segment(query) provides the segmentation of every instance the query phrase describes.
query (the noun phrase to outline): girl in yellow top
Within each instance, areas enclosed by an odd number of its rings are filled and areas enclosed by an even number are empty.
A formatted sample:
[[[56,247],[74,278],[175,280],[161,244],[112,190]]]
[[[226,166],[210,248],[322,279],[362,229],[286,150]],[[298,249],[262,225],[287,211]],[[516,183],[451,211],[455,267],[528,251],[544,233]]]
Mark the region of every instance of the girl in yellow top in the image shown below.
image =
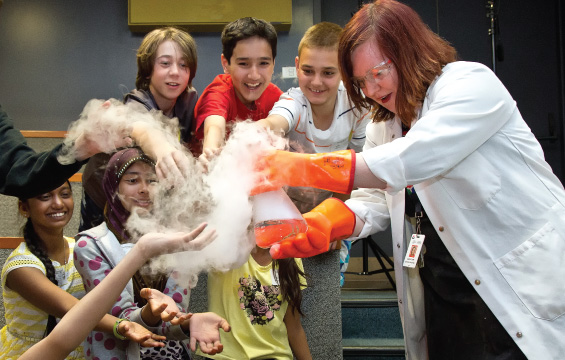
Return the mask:
[[[294,355],[298,360],[312,359],[304,330],[301,323],[301,312],[302,290],[305,286],[304,273],[301,259],[290,259],[272,260],[268,249],[263,249],[256,246],[248,261],[239,268],[224,273],[220,272],[210,273],[208,277],[208,294],[209,310],[228,320],[233,330],[228,333],[221,333],[221,341],[224,347],[223,352],[213,356],[205,355],[212,359],[263,359],[292,360]]]
[[[20,199],[18,205],[20,214],[28,219],[23,229],[24,242],[13,251],[5,262],[1,275],[6,325],[0,330],[0,359],[9,360],[18,358],[30,347],[38,342],[52,330],[56,324],[56,319],[61,317],[85,295],[81,278],[74,266],[73,259],[74,239],[63,236],[63,229],[71,219],[74,205],[70,183],[68,182],[49,192],[30,199]],[[149,332],[140,326],[128,326],[124,323],[120,327],[121,333],[133,339],[143,341],[144,345],[153,346],[158,342],[143,336]],[[108,316],[99,325],[103,330],[112,332],[116,317]],[[66,359],[84,359],[82,345],[70,354]]]

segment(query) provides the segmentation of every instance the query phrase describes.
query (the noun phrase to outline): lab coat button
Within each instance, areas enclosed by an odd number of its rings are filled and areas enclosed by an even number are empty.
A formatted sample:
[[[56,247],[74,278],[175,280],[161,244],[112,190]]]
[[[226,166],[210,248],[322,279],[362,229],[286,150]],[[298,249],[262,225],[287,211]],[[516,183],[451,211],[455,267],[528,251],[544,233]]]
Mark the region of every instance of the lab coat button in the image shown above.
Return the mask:
[[[400,244],[398,242],[397,244],[397,248],[400,248]]]
[[[392,134],[392,138],[394,139],[395,138],[395,134]]]
[[[402,299],[399,299],[399,303],[402,304]]]
[[[522,338],[523,334],[521,332],[517,332],[516,335],[518,338]]]
[[[476,281],[475,279],[475,284],[478,285],[480,285],[481,281],[477,279]]]
[[[444,227],[442,226],[441,226],[438,228],[440,232],[443,232],[444,231]]]

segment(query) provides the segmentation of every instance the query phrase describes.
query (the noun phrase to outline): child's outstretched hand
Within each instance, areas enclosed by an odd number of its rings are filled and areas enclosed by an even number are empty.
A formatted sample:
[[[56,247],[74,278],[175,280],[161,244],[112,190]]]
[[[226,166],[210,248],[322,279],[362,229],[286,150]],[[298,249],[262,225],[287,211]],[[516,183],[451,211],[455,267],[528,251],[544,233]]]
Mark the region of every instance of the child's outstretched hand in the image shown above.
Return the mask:
[[[202,153],[198,158],[199,163],[204,171],[204,172],[208,172],[210,169],[210,165],[211,161],[219,155],[221,151],[221,148],[214,149],[210,148],[204,148]]]
[[[167,337],[159,335],[153,333],[144,327],[140,324],[133,322],[128,321],[124,321],[119,324],[118,332],[130,340],[138,343],[144,347],[164,347],[165,345],[162,341]]]
[[[174,319],[180,311],[177,305],[173,299],[158,290],[147,288],[143,288],[140,292],[141,297],[147,300],[147,304],[142,311],[142,317],[146,324],[154,326],[160,321],[168,322]]]
[[[182,181],[188,173],[190,168],[190,162],[188,156],[178,146],[178,141],[174,140],[167,131],[156,127],[152,124],[141,121],[136,121],[131,124],[131,136],[143,150],[147,154],[156,161],[156,174],[161,180],[170,185],[174,184],[177,181]]]
[[[140,237],[135,247],[139,250],[141,258],[148,260],[158,255],[185,251],[197,251],[201,250],[217,238],[217,233],[214,229],[205,230],[208,224],[202,223],[189,233],[185,233],[181,232],[165,234],[161,233],[148,233]]]
[[[192,351],[195,351],[197,341],[200,348],[203,353],[213,355],[222,352],[223,346],[220,341],[220,334],[219,329],[229,332],[231,328],[228,322],[223,318],[212,312],[189,314],[189,316],[181,324],[181,326],[185,332],[188,327],[190,334],[190,346]]]

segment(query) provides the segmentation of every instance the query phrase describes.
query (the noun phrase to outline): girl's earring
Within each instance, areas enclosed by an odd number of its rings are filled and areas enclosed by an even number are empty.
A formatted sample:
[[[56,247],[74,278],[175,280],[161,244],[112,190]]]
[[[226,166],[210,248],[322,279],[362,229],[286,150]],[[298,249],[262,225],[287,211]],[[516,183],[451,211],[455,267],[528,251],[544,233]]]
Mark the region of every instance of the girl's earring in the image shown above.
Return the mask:
[[[28,218],[29,214],[28,213],[24,213],[23,216],[26,218]]]

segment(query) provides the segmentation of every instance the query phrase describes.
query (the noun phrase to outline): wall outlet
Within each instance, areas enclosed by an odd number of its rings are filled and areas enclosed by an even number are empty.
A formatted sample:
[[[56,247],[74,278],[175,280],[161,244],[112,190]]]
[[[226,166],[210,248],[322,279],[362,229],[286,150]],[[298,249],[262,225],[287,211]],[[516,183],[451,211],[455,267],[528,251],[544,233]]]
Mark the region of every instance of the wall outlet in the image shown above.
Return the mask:
[[[296,69],[293,65],[292,67],[282,67],[282,77],[283,79],[288,78],[295,78],[297,77],[296,73]]]

